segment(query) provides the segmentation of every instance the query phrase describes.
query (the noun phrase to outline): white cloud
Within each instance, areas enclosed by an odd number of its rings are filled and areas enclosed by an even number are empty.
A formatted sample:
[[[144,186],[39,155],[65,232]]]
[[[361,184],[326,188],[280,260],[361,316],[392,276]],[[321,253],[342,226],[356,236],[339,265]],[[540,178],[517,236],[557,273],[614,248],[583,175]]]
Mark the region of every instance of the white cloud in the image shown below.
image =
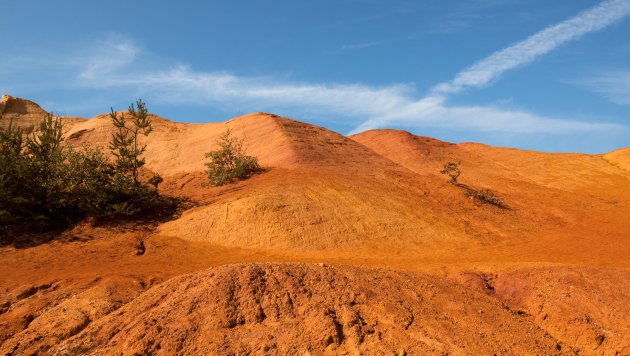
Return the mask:
[[[435,94],[446,94],[455,93],[470,88],[483,87],[507,71],[527,64],[567,42],[578,39],[588,33],[600,30],[630,15],[630,0],[607,0],[594,7],[584,11],[572,18],[544,29],[526,39],[494,53],[488,57],[474,64],[457,74],[454,79],[446,83],[440,83],[432,89]]]
[[[192,104],[229,102],[264,103],[288,107],[311,108],[329,112],[351,116],[360,116],[383,115],[409,102],[409,98],[413,90],[411,86],[402,84],[382,87],[373,87],[357,84],[314,84],[278,82],[270,78],[262,77],[242,77],[224,72],[204,72],[194,71],[186,66],[179,66],[169,70],[139,74],[135,74],[128,72],[115,74],[109,73],[100,77],[79,77],[82,86],[144,88],[167,102]]]
[[[369,120],[360,125],[351,133],[356,133],[377,127],[381,127],[392,124],[398,127],[432,127],[463,131],[497,132],[527,134],[545,133],[552,134],[570,134],[590,132],[609,132],[613,130],[624,130],[623,126],[615,124],[586,122],[545,117],[523,111],[512,111],[489,106],[458,106],[452,107],[444,106],[436,97],[432,97],[430,101],[422,101],[410,106],[408,110]]]
[[[351,50],[362,49],[376,46],[381,44],[381,42],[379,41],[370,41],[372,42],[367,42],[348,44],[344,44],[339,48],[342,50]]]
[[[331,83],[325,84],[282,81],[268,77],[245,77],[226,72],[198,71],[184,65],[165,68],[155,60],[156,56],[142,51],[130,40],[119,35],[94,44],[92,50],[87,53],[70,52],[67,56],[45,56],[55,60],[41,62],[39,68],[36,62],[29,62],[28,73],[40,73],[38,80],[55,89],[92,89],[98,93],[132,93],[165,105],[228,106],[235,108],[244,105],[259,110],[282,111],[297,115],[307,112],[312,116],[342,118],[350,125],[360,124],[354,132],[386,126],[396,126],[410,129],[429,127],[487,132],[540,133],[605,132],[612,129],[619,130],[623,126],[603,123],[588,123],[541,116],[531,113],[490,106],[447,106],[445,95],[430,95],[419,100],[413,84],[403,84],[376,86]],[[63,73],[63,82],[48,80],[50,73]],[[19,77],[23,71],[13,70],[11,75]],[[29,85],[35,85],[36,81],[29,81]]]
[[[526,39],[494,53],[460,72],[450,81],[436,85],[425,98],[415,101],[411,101],[391,113],[370,118],[358,126],[353,132],[358,132],[390,125],[427,126],[482,131],[496,131],[522,133],[533,133],[537,132],[558,133],[586,132],[599,130],[603,131],[622,128],[619,124],[591,123],[538,116],[528,112],[505,110],[490,106],[484,107],[475,106],[461,107],[444,105],[448,96],[470,88],[479,88],[487,85],[507,71],[527,64],[567,42],[575,40],[588,33],[600,30],[630,15],[630,0],[607,0],[594,7],[584,11],[572,18],[544,29]]]
[[[182,66],[169,70],[155,73],[114,75],[110,73],[101,78],[81,78],[86,85],[116,87],[145,88],[165,102],[186,104],[213,103],[219,104],[224,102],[269,105],[304,111],[313,111],[326,115],[342,116],[354,120],[369,118],[352,133],[387,125],[414,127],[437,127],[461,130],[532,133],[564,133],[602,131],[622,128],[618,125],[601,123],[589,123],[538,116],[534,114],[520,111],[511,111],[494,107],[469,106],[447,107],[443,96],[428,96],[421,100],[415,99],[412,87],[408,85],[397,85],[382,87],[373,87],[362,85],[284,83],[267,78],[248,78],[220,72],[196,72],[187,67]]]
[[[587,88],[592,91],[602,94],[609,100],[620,105],[630,105],[630,70],[618,70],[600,74],[587,79],[576,82],[576,84]]]
[[[84,67],[79,74],[79,78],[86,79],[99,79],[109,74],[125,67],[133,63],[140,51],[133,42],[128,39],[118,35],[111,35],[104,41],[99,42],[97,47],[90,53],[79,57],[75,61]]]

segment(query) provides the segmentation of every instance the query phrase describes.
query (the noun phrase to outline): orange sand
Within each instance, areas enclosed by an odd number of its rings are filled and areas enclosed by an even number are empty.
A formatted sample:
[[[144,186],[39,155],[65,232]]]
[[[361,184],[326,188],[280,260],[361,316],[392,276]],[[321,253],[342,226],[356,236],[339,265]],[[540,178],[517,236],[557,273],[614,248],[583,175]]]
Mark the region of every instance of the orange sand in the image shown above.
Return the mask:
[[[155,131],[147,139],[146,168],[164,175],[163,193],[189,197],[196,206],[159,226],[78,226],[52,242],[27,248],[0,247],[0,352],[9,354],[40,353],[208,353],[247,352],[277,354],[306,352],[330,354],[343,352],[472,353],[630,353],[630,148],[601,155],[553,154],[467,143],[453,144],[394,130],[372,130],[348,138],[314,125],[257,112],[221,123],[183,124],[153,116]],[[203,173],[204,153],[216,147],[215,140],[227,127],[244,140],[247,153],[258,157],[267,172],[248,180],[221,187],[209,187]],[[91,119],[67,121],[67,144],[106,147],[112,128],[105,114]],[[511,209],[506,210],[469,200],[438,171],[446,161],[462,161],[460,181],[472,187],[493,189]],[[140,240],[146,246],[143,254],[137,255]]]

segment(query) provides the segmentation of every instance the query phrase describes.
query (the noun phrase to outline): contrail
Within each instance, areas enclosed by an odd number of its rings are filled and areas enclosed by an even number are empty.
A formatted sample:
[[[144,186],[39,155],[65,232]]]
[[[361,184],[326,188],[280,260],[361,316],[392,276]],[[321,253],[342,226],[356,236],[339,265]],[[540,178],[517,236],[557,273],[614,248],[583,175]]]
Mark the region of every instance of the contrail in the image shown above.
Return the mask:
[[[524,40],[498,51],[458,73],[453,80],[436,85],[431,91],[433,95],[442,95],[459,92],[468,88],[483,87],[507,71],[527,64],[567,42],[578,39],[586,34],[600,30],[630,15],[630,0],[608,0],[582,12],[572,18],[548,27]]]
[[[433,87],[425,97],[409,103],[407,112],[402,114],[395,112],[389,115],[376,115],[365,121],[350,133],[355,133],[384,126],[388,123],[404,117],[405,121],[422,120],[437,112],[443,113],[462,111],[457,108],[450,108],[444,105],[448,96],[470,88],[479,88],[487,85],[507,71],[529,63],[567,42],[578,39],[586,34],[600,30],[630,15],[630,0],[607,0],[589,9],[583,11],[569,19],[546,28],[523,40],[496,52],[458,73],[451,81],[441,83]],[[505,120],[500,120],[503,127],[509,123]],[[533,124],[537,120],[528,120]],[[480,116],[477,120],[486,119]]]

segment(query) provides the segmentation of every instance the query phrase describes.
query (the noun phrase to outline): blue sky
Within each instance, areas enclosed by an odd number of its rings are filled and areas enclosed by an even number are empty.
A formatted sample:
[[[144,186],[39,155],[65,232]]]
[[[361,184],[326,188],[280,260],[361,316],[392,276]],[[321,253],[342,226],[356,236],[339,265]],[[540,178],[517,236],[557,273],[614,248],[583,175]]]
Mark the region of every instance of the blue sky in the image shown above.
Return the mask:
[[[139,97],[145,99],[151,112],[175,121],[194,122],[222,121],[249,112],[266,111],[323,126],[344,134],[375,128],[396,128],[453,142],[474,141],[495,145],[549,151],[603,152],[630,145],[630,0],[530,0],[467,0],[433,1],[319,0],[183,1],[179,3],[150,1],[10,1],[0,0],[2,45],[0,53],[0,92],[31,99],[56,113],[89,117],[108,111],[110,106],[120,110]]]

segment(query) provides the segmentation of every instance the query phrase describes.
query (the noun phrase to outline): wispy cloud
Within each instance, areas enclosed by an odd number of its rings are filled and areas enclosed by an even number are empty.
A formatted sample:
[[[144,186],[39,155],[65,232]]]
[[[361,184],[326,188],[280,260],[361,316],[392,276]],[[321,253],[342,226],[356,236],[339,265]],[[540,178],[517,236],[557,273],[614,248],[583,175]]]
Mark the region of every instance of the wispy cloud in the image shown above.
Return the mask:
[[[134,62],[140,50],[131,40],[119,35],[110,35],[108,38],[100,42],[98,47],[88,54],[78,58],[76,62],[83,66],[83,70],[79,73],[79,77],[83,79],[89,79],[100,78],[107,74],[115,71],[124,68]]]
[[[435,94],[447,94],[459,92],[465,89],[483,87],[500,77],[504,72],[530,63],[561,45],[567,42],[578,39],[588,33],[600,30],[630,15],[630,0],[607,0],[594,7],[584,11],[572,18],[544,29],[526,39],[494,53],[488,57],[474,64],[457,74],[454,79],[448,82],[439,84],[431,91]]]
[[[356,84],[316,84],[279,82],[267,77],[244,77],[225,72],[205,72],[195,71],[186,66],[179,66],[168,70],[136,74],[108,73],[99,78],[79,78],[79,85],[97,87],[123,87],[144,89],[164,102],[194,104],[249,103],[308,109],[317,109],[323,112],[355,117],[362,117],[376,115],[385,115],[388,111],[396,110],[410,101],[413,90],[412,86],[403,84],[380,87],[375,87]]]
[[[327,115],[342,116],[351,121],[368,117],[353,133],[393,123],[397,126],[410,128],[429,127],[492,132],[530,133],[565,133],[603,131],[622,128],[617,124],[590,123],[544,117],[521,111],[512,111],[494,107],[470,106],[450,107],[444,106],[445,98],[438,96],[429,96],[421,100],[415,99],[413,86],[404,84],[381,87],[375,87],[362,85],[293,83],[277,82],[270,78],[243,77],[223,72],[197,72],[184,65],[164,71],[139,74],[124,74],[108,73],[99,78],[81,78],[82,85],[99,87],[144,88],[155,98],[163,102],[196,105],[200,103],[221,105],[225,103],[237,104],[271,105],[277,109],[285,108],[294,111],[312,111]]]
[[[276,79],[268,76],[256,77],[243,76],[228,72],[195,70],[189,66],[160,63],[158,56],[145,52],[130,39],[114,35],[94,44],[91,50],[84,49],[66,56],[54,55],[38,56],[53,59],[44,61],[29,61],[28,66],[20,66],[20,61],[7,61],[7,56],[0,55],[0,62],[7,75],[19,76],[30,72],[29,86],[39,83],[54,86],[54,90],[91,89],[97,93],[134,93],[166,105],[177,105],[251,107],[259,110],[284,111],[296,116],[306,112],[324,117],[329,116],[345,120],[347,125],[358,126],[353,132],[388,126],[402,127],[412,129],[428,127],[486,132],[563,134],[576,132],[589,133],[596,131],[621,130],[622,126],[614,124],[581,122],[560,117],[548,117],[525,111],[505,109],[510,105],[480,106],[447,106],[448,95],[463,89],[485,85],[505,71],[533,60],[536,56],[530,55],[526,61],[517,54],[532,50],[538,57],[561,43],[585,33],[586,28],[594,31],[621,18],[620,13],[628,13],[630,0],[609,0],[559,25],[553,26],[530,38],[495,54],[463,71],[450,82],[440,85],[421,100],[413,84],[403,83],[385,86],[372,86],[361,84],[323,83],[308,83]],[[553,40],[554,46],[534,47],[540,37]],[[49,80],[51,73],[63,73],[63,80]],[[570,36],[558,34],[559,28],[572,32]],[[551,34],[557,34],[555,40]]]
[[[574,82],[576,84],[603,95],[609,100],[617,104],[624,105],[630,105],[630,70],[615,70],[593,76],[589,78]]]
[[[381,42],[377,41],[372,41],[368,42],[365,42],[348,44],[344,44],[340,46],[340,50],[351,50],[362,49],[377,46],[381,44]]]
[[[527,112],[506,110],[491,106],[449,107],[446,103],[449,96],[467,89],[487,86],[507,71],[530,63],[564,43],[575,40],[588,33],[600,30],[630,15],[630,0],[608,0],[580,13],[572,18],[547,28],[527,38],[493,54],[458,73],[451,81],[438,84],[431,89],[426,97],[415,101],[410,100],[396,111],[383,115],[374,115],[352,131],[357,132],[391,125],[426,126],[447,126],[473,130],[529,133],[536,132],[562,132],[569,133],[578,131],[609,130],[620,126],[606,123],[588,123],[556,118],[543,117]]]
[[[429,97],[409,105],[401,111],[371,119],[358,126],[352,133],[356,133],[379,127],[385,127],[393,123],[398,127],[415,128],[419,126],[439,128],[448,128],[452,130],[530,134],[540,133],[545,134],[570,134],[592,132],[609,132],[613,130],[624,130],[623,126],[617,124],[594,122],[587,122],[541,116],[524,111],[508,110],[490,106],[457,106],[451,107],[444,105],[442,100],[438,97]]]

